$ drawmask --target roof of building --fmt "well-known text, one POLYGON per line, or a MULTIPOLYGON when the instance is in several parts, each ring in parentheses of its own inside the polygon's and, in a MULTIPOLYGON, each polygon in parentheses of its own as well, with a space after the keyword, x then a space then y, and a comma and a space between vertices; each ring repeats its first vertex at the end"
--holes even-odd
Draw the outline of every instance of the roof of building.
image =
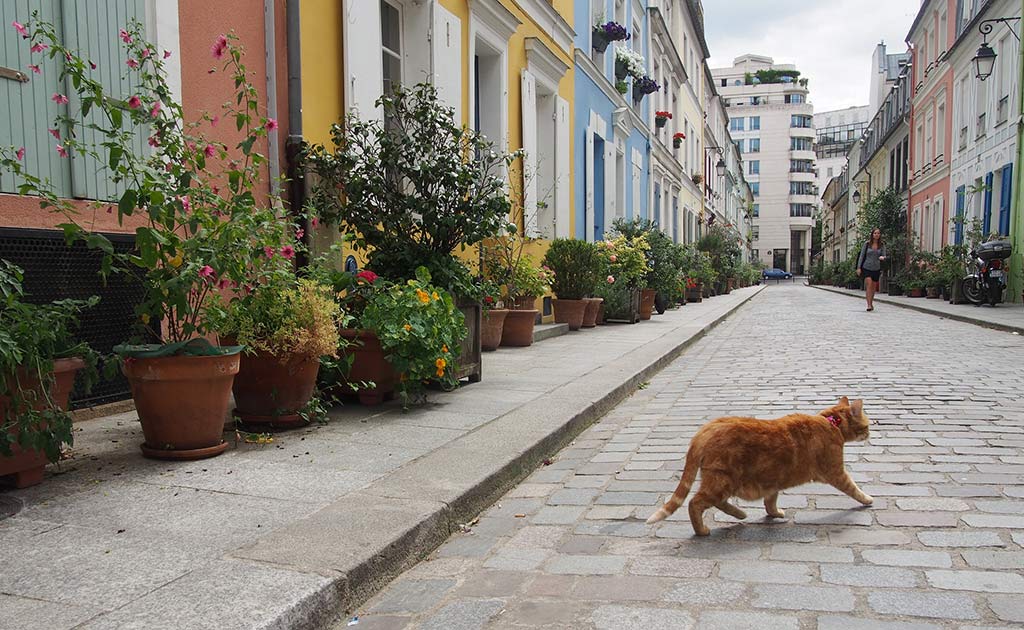
POLYGON ((910 61, 912 55, 908 52, 894 54, 886 54, 883 61, 883 69, 887 81, 895 81, 899 77, 903 66, 910 61))

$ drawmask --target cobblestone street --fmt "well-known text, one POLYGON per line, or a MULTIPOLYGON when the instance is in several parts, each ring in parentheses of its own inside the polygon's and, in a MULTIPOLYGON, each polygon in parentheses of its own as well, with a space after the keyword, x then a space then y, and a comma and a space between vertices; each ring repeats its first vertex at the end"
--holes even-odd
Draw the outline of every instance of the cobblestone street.
POLYGON ((880 304, 869 314, 860 301, 798 285, 770 286, 558 455, 484 513, 467 533, 458 534, 360 608, 358 630, 410 628, 724 629, 923 630, 934 628, 1007 628, 1024 624, 1024 347, 1023 337, 880 304), (740 502, 749 515, 742 523, 712 508, 704 517, 712 529, 711 538, 695 539, 684 508, 653 528, 643 522, 676 486, 689 438, 705 421, 726 414, 772 418, 793 411, 814 412, 831 405, 842 395, 864 399, 866 412, 876 422, 869 443, 847 445, 848 470, 875 502, 867 509, 828 486, 806 485, 783 493, 779 505, 788 512, 784 522, 766 522, 760 503, 740 502))

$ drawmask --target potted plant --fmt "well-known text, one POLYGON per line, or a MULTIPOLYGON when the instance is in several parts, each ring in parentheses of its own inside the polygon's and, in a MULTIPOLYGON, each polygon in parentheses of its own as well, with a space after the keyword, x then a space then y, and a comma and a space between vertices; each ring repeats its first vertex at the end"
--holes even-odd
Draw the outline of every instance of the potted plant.
POLYGON ((235 415, 247 427, 290 428, 308 423, 310 416, 306 411, 313 397, 322 357, 336 357, 340 340, 338 331, 344 319, 331 287, 309 278, 298 279, 290 262, 274 254, 263 273, 223 307, 213 306, 207 311, 215 330, 231 345, 241 345, 246 348, 240 359, 240 367, 232 388, 236 404, 235 415))
POLYGON ((601 53, 605 52, 610 42, 617 41, 624 41, 630 39, 630 35, 627 31, 625 27, 613 21, 605 22, 607 23, 594 25, 592 29, 592 45, 593 49, 601 53))
POLYGON ((691 176, 691 179, 695 185, 700 186, 703 182, 703 176, 699 173, 694 172, 691 176))
POLYGON ((639 233, 631 237, 621 234, 611 240, 599 241, 595 244, 598 253, 599 269, 595 279, 594 294, 604 299, 606 321, 635 323, 640 320, 641 300, 641 287, 646 281, 646 277, 649 270, 647 258, 649 247, 645 234, 639 233))
MULTIPOLYGON (((676 132, 673 136, 673 148, 677 149, 681 148, 683 140, 687 139, 684 132, 676 132)), ((699 185, 699 183, 695 178, 694 183, 699 185)))
POLYGON ((655 111, 655 127, 659 129, 664 128, 669 120, 673 118, 671 112, 665 111, 655 111))
POLYGON ((639 219, 627 220, 619 218, 612 224, 616 233, 629 237, 644 236, 648 247, 646 252, 647 270, 643 281, 644 289, 653 290, 654 294, 651 303, 658 305, 658 313, 663 313, 667 305, 675 303, 680 295, 680 272, 687 264, 687 254, 683 246, 675 243, 652 222, 639 219))
POLYGON ((634 78, 633 83, 633 97, 634 103, 639 103, 644 96, 660 90, 659 84, 653 79, 645 75, 639 78, 634 78))
POLYGON ((98 297, 85 301, 66 300, 40 305, 24 302, 23 270, 5 260, 0 260, 0 477, 12 475, 15 487, 22 488, 41 482, 45 465, 59 460, 63 446, 72 444, 71 419, 67 412, 69 399, 77 372, 82 371, 87 385, 95 378, 98 356, 86 344, 74 339, 73 330, 80 312, 97 303, 98 297))
POLYGON ((500 298, 500 288, 489 280, 484 286, 484 296, 482 300, 482 322, 481 341, 482 351, 494 351, 501 345, 503 329, 509 310, 504 307, 504 303, 500 298))
POLYGON ((641 54, 627 47, 617 47, 615 50, 615 77, 617 81, 622 81, 629 77, 639 79, 644 76, 644 59, 641 54))
POLYGON ((552 241, 544 258, 544 264, 551 269, 554 274, 552 289, 557 297, 552 302, 556 323, 568 323, 570 330, 579 330, 582 326, 586 305, 584 298, 589 296, 593 290, 597 266, 595 245, 582 240, 558 238, 552 241))
POLYGON ((524 347, 532 345, 535 325, 539 312, 536 307, 536 300, 549 291, 553 274, 547 266, 538 266, 530 255, 523 252, 531 239, 520 237, 514 232, 487 242, 483 249, 483 274, 491 281, 505 288, 505 304, 511 309, 505 316, 501 344, 513 347, 524 347))
MULTIPOLYGON (((25 46, 44 47, 49 60, 59 60, 61 84, 74 86, 82 109, 103 121, 88 133, 79 133, 79 116, 59 117, 55 126, 62 139, 58 154, 90 158, 105 166, 104 176, 124 190, 114 207, 120 221, 132 215, 142 218, 135 232, 135 250, 118 254, 104 236, 86 229, 77 208, 59 197, 49 183, 23 171, 20 161, 4 159, 4 165, 22 179, 21 193, 40 195, 41 205, 68 218, 63 227, 68 241, 80 241, 102 252, 104 274, 116 269, 141 280, 145 296, 136 308, 142 339, 157 343, 118 346, 144 433, 143 455, 166 459, 195 459, 217 455, 228 447, 222 436, 233 379, 238 370, 240 347, 214 346, 204 338, 213 332, 206 314, 210 296, 217 291, 243 286, 249 281, 251 261, 268 248, 288 256, 284 240, 285 222, 273 199, 253 191, 262 178, 267 159, 257 151, 257 143, 276 130, 278 123, 260 113, 258 94, 242 61, 242 52, 233 36, 219 36, 211 50, 220 68, 230 76, 237 93, 220 114, 234 122, 243 137, 236 151, 202 136, 212 118, 208 113, 197 123, 183 124, 184 115, 165 79, 164 60, 143 37, 143 28, 137 21, 121 31, 125 56, 135 62, 126 70, 133 88, 129 94, 111 93, 91 70, 90 63, 62 44, 51 24, 33 18, 25 46), (140 135, 149 138, 147 152, 138 149, 140 135)), ((109 205, 96 202, 96 211, 109 205)))
POLYGON ((615 84, 616 89, 620 94, 624 95, 628 93, 629 87, 629 83, 624 79, 622 80, 617 80, 615 84))
POLYGON ((503 183, 509 168, 521 155, 501 153, 486 137, 454 120, 454 110, 439 102, 436 88, 427 82, 410 88, 397 87, 375 103, 384 111, 383 120, 366 121, 353 114, 345 122, 331 125, 331 143, 311 146, 304 153, 306 163, 317 179, 309 202, 319 219, 354 235, 353 245, 365 254, 368 268, 392 281, 415 280, 419 266, 427 267, 433 284, 452 294, 468 328, 463 339, 458 377, 478 381, 481 375, 480 342, 480 288, 471 271, 455 253, 514 229, 508 219, 512 207, 503 183))

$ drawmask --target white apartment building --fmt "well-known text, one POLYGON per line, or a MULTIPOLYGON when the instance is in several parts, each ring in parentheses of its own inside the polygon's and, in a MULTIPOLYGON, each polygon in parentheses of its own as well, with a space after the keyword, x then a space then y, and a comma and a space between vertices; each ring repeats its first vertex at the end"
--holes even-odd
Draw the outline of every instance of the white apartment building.
POLYGON ((816 143, 815 147, 817 170, 816 184, 820 192, 824 190, 830 180, 841 172, 847 165, 847 155, 854 142, 861 137, 871 119, 873 113, 868 106, 855 106, 844 109, 815 113, 814 120, 816 135, 816 143))
POLYGON ((741 150, 754 202, 754 231, 757 236, 754 246, 759 260, 766 265, 801 274, 807 272, 810 262, 811 235, 818 202, 815 172, 815 135, 813 107, 809 101, 807 82, 792 65, 776 64, 771 57, 748 54, 735 59, 732 67, 711 70, 715 87, 721 96, 730 120, 728 128, 741 150))

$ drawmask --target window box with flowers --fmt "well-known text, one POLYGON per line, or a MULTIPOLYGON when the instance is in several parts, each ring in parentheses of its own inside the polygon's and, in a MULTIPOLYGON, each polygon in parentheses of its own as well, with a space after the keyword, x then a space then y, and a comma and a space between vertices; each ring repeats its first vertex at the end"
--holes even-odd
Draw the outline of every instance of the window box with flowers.
POLYGON ((633 83, 633 102, 638 105, 644 96, 651 94, 660 90, 659 84, 653 79, 645 75, 639 78, 634 78, 633 83))
MULTIPOLYGON (((60 117, 55 122, 62 139, 56 150, 61 160, 70 155, 93 158, 106 167, 101 174, 123 189, 119 202, 108 209, 121 219, 141 215, 133 252, 118 253, 103 235, 89 231, 89 212, 81 219, 75 206, 58 196, 50 184, 23 169, 24 148, 10 154, 0 148, 0 163, 23 182, 19 192, 39 196, 41 206, 66 217, 63 229, 68 242, 82 242, 102 253, 102 271, 141 279, 145 297, 135 310, 139 318, 139 339, 158 340, 158 344, 120 345, 114 349, 124 359, 122 368, 130 384, 144 435, 143 455, 163 459, 197 459, 218 455, 228 447, 222 436, 233 381, 238 371, 240 347, 211 345, 206 338, 214 332, 208 313, 211 305, 220 304, 219 292, 246 286, 251 281, 251 262, 267 249, 283 253, 290 251, 287 221, 275 200, 255 193, 267 160, 256 150, 257 144, 277 129, 277 122, 261 114, 258 93, 242 61, 242 50, 233 36, 218 36, 211 51, 218 65, 210 73, 226 72, 236 92, 220 114, 233 122, 242 137, 236 148, 206 140, 201 133, 220 118, 206 114, 197 122, 185 124, 181 105, 173 101, 163 68, 170 53, 154 54, 156 47, 142 39, 144 28, 137 21, 120 30, 132 92, 128 95, 110 93, 94 74, 95 64, 62 44, 55 27, 34 15, 23 45, 45 55, 43 73, 52 65, 64 84, 75 87, 83 114, 91 113, 102 122, 83 126, 80 116, 60 117), (135 140, 140 133, 149 136, 149 150, 138 150, 135 140)), ((68 96, 57 94, 52 98, 67 102, 68 96)), ((97 202, 96 212, 108 206, 97 202)))
POLYGON ((672 114, 667 111, 656 111, 655 114, 655 124, 656 128, 660 129, 665 127, 668 121, 668 120, 672 119, 672 114))
POLYGON ((600 53, 604 53, 610 42, 617 41, 625 41, 630 39, 630 35, 627 31, 625 27, 613 21, 606 22, 608 23, 594 25, 592 29, 592 48, 600 53))
MULTIPOLYGON (((672 141, 673 139, 673 148, 677 149, 681 148, 683 142, 686 138, 685 133, 681 132, 676 132, 673 136, 672 141)), ((700 182, 694 182, 699 183, 700 182)))
POLYGON ((615 77, 617 81, 622 81, 629 77, 636 79, 642 78, 645 73, 644 67, 645 61, 641 54, 627 47, 617 47, 615 50, 615 77))

